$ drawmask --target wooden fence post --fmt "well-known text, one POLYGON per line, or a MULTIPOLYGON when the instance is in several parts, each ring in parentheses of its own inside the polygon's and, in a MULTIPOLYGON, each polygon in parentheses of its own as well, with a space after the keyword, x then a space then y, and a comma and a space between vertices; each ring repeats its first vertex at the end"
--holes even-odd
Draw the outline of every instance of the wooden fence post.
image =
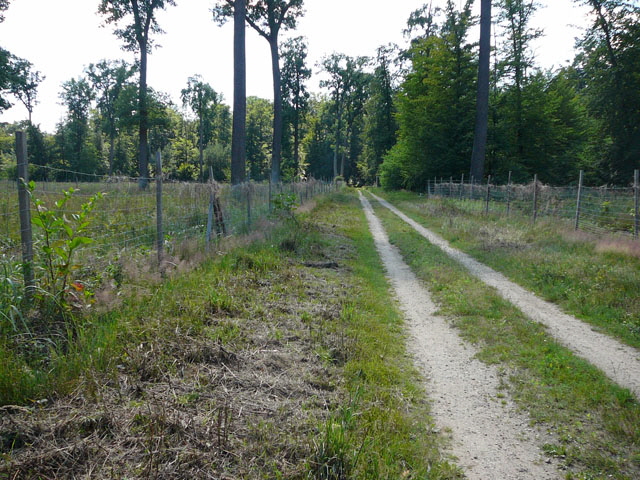
POLYGON ((485 214, 488 215, 489 211, 490 196, 491 176, 489 174, 487 182, 486 197, 485 214))
POLYGON ((464 174, 461 175, 461 180, 459 194, 459 199, 461 200, 463 199, 464 185, 464 174))
POLYGON ((507 204, 506 211, 507 217, 510 216, 511 198, 511 181, 512 173, 510 170, 508 174, 507 193, 507 204))
POLYGON ((21 237, 23 268, 23 274, 25 286, 25 299, 31 298, 35 287, 33 267, 33 241, 30 208, 30 196, 27 189, 28 177, 28 162, 26 136, 24 132, 18 131, 15 138, 18 175, 17 181, 19 201, 19 212, 21 231, 21 237))
POLYGON ((162 159, 160 149, 156 153, 156 202, 157 236, 156 241, 157 247, 158 263, 160 271, 162 272, 163 266, 163 246, 164 242, 163 223, 162 185, 162 159))
POLYGON ((577 231, 579 228, 580 217, 581 211, 582 196, 583 180, 583 170, 580 170, 579 177, 579 181, 577 195, 576 209, 575 222, 575 230, 577 231))
POLYGON ((534 175, 533 190, 533 223, 535 223, 537 219, 538 209, 538 193, 537 188, 538 178, 537 174, 534 175))
POLYGON ((639 238, 640 222, 639 208, 640 206, 640 170, 636 169, 634 172, 634 207, 635 211, 634 234, 635 238, 639 238))

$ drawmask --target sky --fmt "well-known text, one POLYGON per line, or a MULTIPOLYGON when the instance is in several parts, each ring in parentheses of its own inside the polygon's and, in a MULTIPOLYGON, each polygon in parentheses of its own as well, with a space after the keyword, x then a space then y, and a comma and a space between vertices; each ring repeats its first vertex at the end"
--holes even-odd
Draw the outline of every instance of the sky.
MULTIPOLYGON (((38 90, 39 103, 34 110, 33 121, 46 131, 52 132, 66 112, 59 99, 62 83, 72 78, 78 78, 89 64, 105 59, 123 59, 134 62, 134 54, 121 50, 121 43, 110 26, 103 26, 103 19, 97 12, 99 0, 11 0, 5 22, 0 25, 0 45, 14 54, 29 61, 47 77, 38 90)), ((233 32, 231 23, 221 27, 213 22, 210 10, 216 0, 176 0, 177 6, 169 8, 158 15, 159 24, 166 34, 154 37, 159 46, 149 57, 148 84, 155 89, 169 94, 176 104, 180 104, 179 96, 189 77, 198 74, 216 90, 224 95, 225 103, 232 105, 233 83, 233 32)), ((308 39, 308 64, 313 67, 314 75, 309 84, 310 91, 320 92, 317 63, 326 55, 337 52, 353 56, 375 56, 376 49, 391 42, 406 46, 402 33, 410 13, 429 0, 305 0, 306 15, 300 20, 297 31, 281 32, 281 39, 301 35, 308 39)), ((536 14, 533 26, 545 29, 545 36, 536 42, 535 51, 538 64, 545 69, 566 65, 573 57, 573 46, 585 22, 585 11, 572 0, 541 0, 542 6, 536 14)), ((247 95, 273 99, 270 57, 267 41, 247 27, 247 95)), ((27 119, 26 109, 19 103, 0 116, 0 122, 11 122, 27 119)), ((434 0, 434 4, 444 4, 447 0, 434 0)), ((474 7, 479 11, 479 0, 474 7)))

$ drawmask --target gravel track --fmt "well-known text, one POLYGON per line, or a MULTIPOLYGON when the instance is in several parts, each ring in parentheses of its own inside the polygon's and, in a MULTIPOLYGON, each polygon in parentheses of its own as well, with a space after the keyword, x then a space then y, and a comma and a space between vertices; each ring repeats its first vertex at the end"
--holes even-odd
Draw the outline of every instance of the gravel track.
POLYGON ((389 243, 387 235, 367 199, 360 193, 361 200, 376 245, 407 321, 411 335, 409 348, 429 380, 427 387, 432 403, 432 413, 439 430, 451 432, 451 452, 469 479, 486 480, 561 479, 558 468, 542 459, 540 447, 544 442, 537 430, 531 428, 528 416, 518 411, 510 401, 498 398, 500 381, 496 368, 484 364, 475 358, 477 352, 473 346, 465 344, 444 318, 435 315, 437 308, 432 301, 428 292, 403 260, 397 249, 389 243))
POLYGON ((442 249, 446 254, 460 263, 472 274, 488 285, 494 287, 500 295, 517 307, 532 320, 543 324, 554 338, 581 357, 600 369, 613 381, 619 385, 628 389, 640 400, 640 352, 634 348, 624 344, 604 334, 593 331, 589 325, 561 311, 559 307, 538 297, 529 291, 509 280, 501 274, 474 259, 470 256, 450 246, 448 242, 410 218, 391 204, 375 194, 371 194, 383 205, 411 226, 428 241, 442 249))

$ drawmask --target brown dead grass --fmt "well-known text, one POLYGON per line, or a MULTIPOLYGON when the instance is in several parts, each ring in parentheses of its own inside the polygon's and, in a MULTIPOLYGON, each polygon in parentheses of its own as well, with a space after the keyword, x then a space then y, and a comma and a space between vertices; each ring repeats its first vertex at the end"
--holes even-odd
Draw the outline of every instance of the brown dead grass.
POLYGON ((196 334, 168 318, 150 320, 143 341, 123 354, 116 373, 103 375, 88 371, 76 394, 26 408, 6 407, 0 414, 0 479, 126 478, 131 479, 176 479, 305 478, 313 451, 311 439, 318 435, 317 427, 340 400, 342 353, 345 341, 339 326, 341 307, 346 290, 340 268, 323 269, 292 262, 259 276, 243 271, 235 273, 228 284, 240 297, 249 296, 253 300, 237 312, 213 311, 206 313, 204 334, 196 334), (227 341, 215 340, 216 333, 225 328, 238 329, 237 336, 227 341))

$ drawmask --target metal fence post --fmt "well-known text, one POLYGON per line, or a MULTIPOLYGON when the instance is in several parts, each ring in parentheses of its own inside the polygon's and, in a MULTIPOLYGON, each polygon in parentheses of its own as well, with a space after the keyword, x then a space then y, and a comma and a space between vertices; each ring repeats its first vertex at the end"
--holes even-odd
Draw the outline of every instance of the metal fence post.
POLYGON ((577 195, 576 209, 575 222, 575 230, 577 231, 579 228, 580 217, 581 211, 582 196, 583 178, 583 170, 580 170, 579 177, 579 181, 577 195))
POLYGON ((252 221, 251 200, 251 182, 250 180, 247 184, 247 223, 250 227, 252 221))
POLYGON ((215 200, 214 195, 214 183, 213 170, 210 165, 209 172, 210 176, 209 180, 210 188, 209 202, 207 223, 206 240, 207 247, 210 244, 212 235, 213 226, 214 204, 215 200))
POLYGON ((533 223, 535 223, 537 219, 538 209, 538 193, 537 188, 538 178, 537 174, 534 175, 533 190, 533 223))
POLYGON ((164 235, 163 230, 163 216, 162 193, 162 159, 160 149, 156 153, 156 207, 157 235, 156 242, 157 246, 158 264, 162 272, 164 235))
POLYGON ((29 299, 32 295, 35 285, 33 267, 33 241, 30 208, 30 196, 27 189, 28 177, 28 162, 26 136, 24 132, 18 131, 15 138, 18 175, 17 181, 19 201, 19 213, 21 229, 22 258, 23 262, 23 274, 25 286, 25 298, 29 299))
POLYGON ((513 172, 509 171, 508 176, 507 190, 506 195, 507 193, 507 204, 506 211, 507 217, 510 216, 511 198, 511 181, 512 173, 513 172))
POLYGON ((634 172, 634 207, 635 211, 634 234, 635 238, 639 238, 640 222, 639 208, 640 206, 640 170, 636 169, 634 172))
POLYGON ((490 196, 491 176, 489 174, 487 182, 486 197, 485 214, 488 215, 489 211, 490 196))

